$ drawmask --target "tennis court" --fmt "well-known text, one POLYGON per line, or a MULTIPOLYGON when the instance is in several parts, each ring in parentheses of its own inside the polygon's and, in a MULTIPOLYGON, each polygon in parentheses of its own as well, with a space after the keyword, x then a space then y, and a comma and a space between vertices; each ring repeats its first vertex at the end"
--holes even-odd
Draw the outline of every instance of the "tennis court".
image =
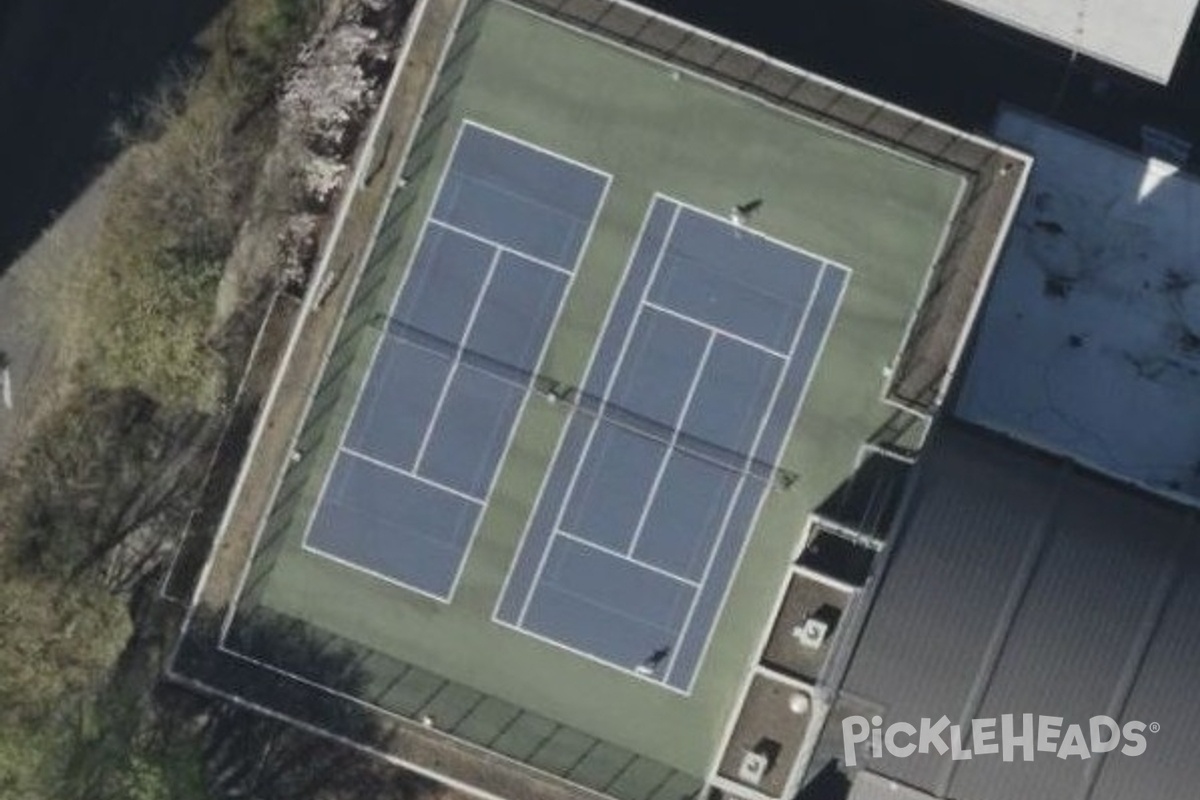
MULTIPOLYGON (((423 121, 365 157, 345 231, 310 299, 327 301, 301 322, 223 528, 236 547, 217 547, 202 607, 232 609, 214 638, 230 664, 230 692, 259 702, 260 690, 285 693, 264 703, 340 735, 339 721, 369 713, 391 733, 432 719, 435 745, 486 757, 489 788, 516 760, 580 786, 627 800, 674 800, 697 793, 720 755, 734 707, 806 519, 854 475, 856 454, 896 413, 881 398, 882 371, 895 360, 965 186, 962 176, 688 70, 504 0, 485 0, 452 20, 434 3, 426 20, 458 28, 439 48, 438 85, 395 95, 423 121), (760 197, 737 238, 727 213, 760 197), (353 209, 378 194, 383 207, 367 215, 353 209), (315 685, 312 703, 296 700, 303 684, 315 685), (674 263, 689 248, 698 251, 690 266, 674 263), (485 331, 486 320, 502 318, 501 334, 485 331), (258 681, 246 657, 268 668, 258 681), (592 601, 555 593, 562 586, 592 601)), ((805 97, 829 86, 730 49, 721 64, 805 97)), ((721 45, 654 19, 647 30, 704 58, 721 45)), ((453 763, 407 744, 399 755, 458 778, 453 763)), ((498 795, 534 795, 522 783, 503 783, 498 795)), ((603 23, 624 26, 627 15, 614 12, 603 23)), ((197 670, 216 661, 196 651, 197 670)), ((481 777, 476 757, 461 768, 481 777)))
POLYGON ((776 462, 799 408, 849 277, 846 269, 669 198, 655 197, 581 387, 556 387, 555 396, 575 404, 495 613, 499 621, 593 659, 688 693, 764 496, 773 484, 776 462))
POLYGON ((377 321, 383 332, 305 537, 305 549, 441 600, 450 600, 500 466, 608 186, 608 176, 472 122, 463 123, 407 275, 388 316, 377 321))

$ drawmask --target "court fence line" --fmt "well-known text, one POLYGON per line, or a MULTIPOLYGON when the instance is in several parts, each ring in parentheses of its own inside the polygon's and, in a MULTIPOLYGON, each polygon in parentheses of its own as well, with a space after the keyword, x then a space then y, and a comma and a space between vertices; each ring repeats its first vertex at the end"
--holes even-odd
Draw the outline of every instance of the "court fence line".
POLYGON ((931 415, 945 399, 965 345, 960 334, 973 317, 999 252, 989 245, 1009 227, 1004 218, 1020 196, 1031 159, 1023 153, 840 84, 708 32, 624 0, 506 0, 517 5, 732 88, 774 106, 793 111, 838 130, 936 166, 952 169, 967 178, 970 185, 946 242, 934 262, 928 288, 894 364, 886 396, 895 404, 924 415, 931 415))

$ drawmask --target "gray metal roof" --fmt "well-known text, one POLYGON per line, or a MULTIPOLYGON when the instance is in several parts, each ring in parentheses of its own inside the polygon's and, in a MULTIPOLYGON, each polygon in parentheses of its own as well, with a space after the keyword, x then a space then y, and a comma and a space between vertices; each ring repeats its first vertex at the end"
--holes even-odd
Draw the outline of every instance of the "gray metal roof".
POLYGON ((1034 798, 1192 800, 1200 783, 1200 763, 1191 756, 1200 746, 1200 582, 1200 524, 1194 511, 1126 489, 1065 462, 962 423, 946 421, 934 437, 919 470, 908 517, 847 674, 843 690, 885 709, 885 723, 946 716, 968 727, 971 719, 1027 713, 1065 717, 1064 727, 1103 713, 1116 719, 1161 723, 1162 733, 1148 735, 1148 751, 1140 757, 1112 755, 1063 760, 1041 752, 1032 763, 982 755, 966 762, 935 755, 869 760, 866 768, 939 796, 971 800, 1028 800, 1034 798))
POLYGON ((848 800, 931 800, 930 795, 902 785, 878 775, 865 771, 859 773, 855 778, 848 800))

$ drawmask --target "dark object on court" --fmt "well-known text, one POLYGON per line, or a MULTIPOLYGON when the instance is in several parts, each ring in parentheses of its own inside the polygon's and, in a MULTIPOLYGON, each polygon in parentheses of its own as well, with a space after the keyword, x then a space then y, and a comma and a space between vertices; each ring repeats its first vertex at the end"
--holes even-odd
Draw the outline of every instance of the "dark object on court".
POLYGON ((756 198, 747 202, 737 205, 735 208, 738 214, 743 218, 747 218, 755 212, 762 206, 764 202, 763 198, 756 198))
POLYGON ((644 664, 652 669, 657 669, 669 656, 671 647, 665 646, 656 650, 649 655, 644 664))

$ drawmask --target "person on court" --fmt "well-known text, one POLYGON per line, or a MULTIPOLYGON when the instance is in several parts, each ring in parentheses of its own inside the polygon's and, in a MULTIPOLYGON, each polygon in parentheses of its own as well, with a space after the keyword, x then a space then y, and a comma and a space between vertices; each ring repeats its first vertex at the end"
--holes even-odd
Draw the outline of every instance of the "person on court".
POLYGON ((664 664, 670 653, 670 646, 665 646, 656 650, 649 655, 643 665, 653 672, 658 670, 658 668, 664 664))

